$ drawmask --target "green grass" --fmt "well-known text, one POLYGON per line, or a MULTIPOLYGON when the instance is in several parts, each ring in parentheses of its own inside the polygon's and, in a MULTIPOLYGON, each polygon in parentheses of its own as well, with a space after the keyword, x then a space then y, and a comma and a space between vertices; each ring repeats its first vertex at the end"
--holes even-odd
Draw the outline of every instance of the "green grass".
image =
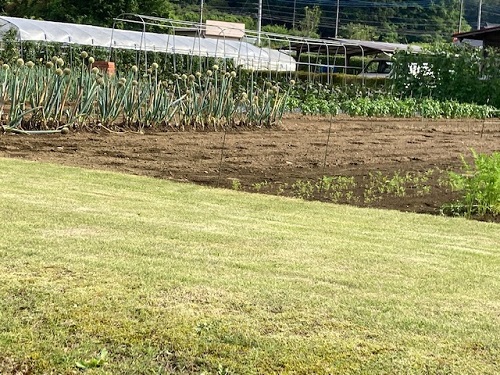
POLYGON ((498 224, 333 205, 201 187, 152 179, 12 160, 0 159, 0 373, 73 373, 86 366, 90 374, 218 373, 251 374, 285 373, 312 374, 386 373, 401 374, 425 373, 492 374, 500 372, 500 228, 498 224))

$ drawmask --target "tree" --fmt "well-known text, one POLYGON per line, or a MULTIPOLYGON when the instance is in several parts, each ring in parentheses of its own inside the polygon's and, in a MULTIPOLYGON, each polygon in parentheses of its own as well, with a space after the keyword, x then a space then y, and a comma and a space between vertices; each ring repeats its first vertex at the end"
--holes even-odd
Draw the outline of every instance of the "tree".
MULTIPOLYGON (((370 2, 350 2, 344 1, 341 7, 341 35, 349 38, 377 40, 395 42, 421 42, 450 41, 453 33, 458 31, 460 12, 460 0, 438 0, 410 2, 406 0, 377 0, 370 2)), ((135 13, 182 20, 199 21, 199 0, 112 0, 0 0, 0 7, 3 14, 10 16, 44 19, 54 21, 84 23, 111 27, 114 18, 122 13, 135 13)), ((333 36, 335 25, 335 13, 331 2, 322 2, 320 6, 309 6, 301 11, 298 29, 286 33, 310 37, 318 37, 320 33, 324 37, 333 36)), ((205 0, 204 18, 244 22, 249 29, 255 27, 256 5, 254 1, 232 0, 205 0)), ((264 26, 276 24, 285 26, 289 31, 293 26, 290 11, 290 0, 273 0, 264 9, 264 26)), ((478 0, 464 0, 464 18, 467 22, 462 19, 461 31, 469 30, 468 23, 474 26, 477 19, 478 0)), ((495 22, 493 10, 500 6, 500 0, 488 0, 488 6, 483 7, 482 22, 495 22)))
POLYGON ((173 17, 172 5, 170 2, 162 0, 144 0, 139 2, 138 0, 116 0, 112 1, 104 0, 35 0, 12 0, 4 2, 3 11, 9 16, 37 18, 54 21, 80 23, 90 24, 104 26, 111 26, 114 18, 123 13, 135 13, 159 16, 160 17, 173 17))
POLYGON ((341 28, 341 35, 346 38, 350 39, 363 40, 378 40, 380 35, 376 27, 371 26, 357 23, 349 23, 341 28))
POLYGON ((322 10, 319 6, 315 5, 313 8, 305 7, 305 14, 304 18, 300 23, 300 30, 302 35, 308 37, 319 37, 318 31, 318 27, 320 22, 322 10))

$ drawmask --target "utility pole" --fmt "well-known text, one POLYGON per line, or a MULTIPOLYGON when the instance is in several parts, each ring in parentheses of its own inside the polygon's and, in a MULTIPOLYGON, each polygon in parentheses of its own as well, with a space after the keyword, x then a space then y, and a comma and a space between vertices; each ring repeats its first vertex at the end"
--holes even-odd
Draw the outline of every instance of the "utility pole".
POLYGON ((203 23, 203 14, 204 0, 201 0, 200 11, 200 29, 199 31, 201 35, 201 30, 203 23))
POLYGON ((459 21, 458 30, 459 34, 461 32, 462 20, 463 12, 464 0, 461 0, 460 2, 460 6, 459 21))
POLYGON ((257 45, 260 46, 261 42, 261 35, 262 17, 262 0, 259 0, 258 9, 258 17, 257 34, 258 32, 257 39, 257 45))
POLYGON ((337 0, 336 12, 336 16, 335 33, 335 38, 337 38, 338 34, 339 18, 339 6, 340 0, 337 0))
POLYGON ((482 5, 482 0, 479 0, 478 18, 477 25, 477 29, 480 30, 481 26, 481 21, 482 5))
POLYGON ((295 23, 296 9, 296 0, 294 0, 293 13, 293 17, 292 28, 294 31, 295 27, 295 23))

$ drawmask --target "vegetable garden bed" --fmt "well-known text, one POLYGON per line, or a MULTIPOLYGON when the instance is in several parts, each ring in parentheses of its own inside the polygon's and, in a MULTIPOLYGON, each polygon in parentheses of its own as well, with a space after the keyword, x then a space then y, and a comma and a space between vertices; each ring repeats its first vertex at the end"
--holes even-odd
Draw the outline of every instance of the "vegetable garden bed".
MULTIPOLYGON (((70 132, 66 135, 57 134, 32 136, 11 134, 0 135, 0 157, 15 157, 138 174, 260 193, 278 194, 307 199, 319 199, 324 201, 423 213, 439 214, 443 204, 452 202, 458 198, 446 181, 448 171, 459 171, 462 165, 461 154, 471 161, 471 149, 486 154, 500 151, 500 121, 496 119, 480 120, 459 120, 335 118, 330 122, 329 118, 294 116, 287 116, 280 128, 244 131, 212 132, 113 133, 70 132)), ((499 217, 487 217, 481 219, 499 221, 499 217)))

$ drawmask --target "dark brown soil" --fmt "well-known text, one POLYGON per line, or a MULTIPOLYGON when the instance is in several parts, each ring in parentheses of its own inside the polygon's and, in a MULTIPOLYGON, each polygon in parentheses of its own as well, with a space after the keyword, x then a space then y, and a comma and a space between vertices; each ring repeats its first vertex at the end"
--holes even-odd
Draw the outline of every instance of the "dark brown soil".
MULTIPOLYGON (((461 155, 471 162, 471 148, 481 153, 500 152, 500 121, 401 119, 357 119, 337 118, 333 119, 295 116, 286 118, 278 129, 263 129, 221 132, 170 132, 139 134, 131 132, 114 134, 104 130, 97 133, 71 132, 66 135, 0 135, 0 157, 12 157, 149 176, 264 193, 290 195, 330 201, 335 188, 327 194, 318 180, 323 176, 341 176, 354 177, 355 184, 337 195, 337 202, 414 212, 438 214, 443 204, 452 202, 458 198, 445 182, 448 170, 461 171, 461 155), (426 190, 413 181, 406 183, 404 194, 378 193, 367 197, 366 189, 379 171, 378 180, 388 180, 396 174, 403 175, 409 172, 420 176, 427 172, 426 190), (303 194, 308 181, 317 188, 309 188, 309 193, 303 194)), ((498 217, 490 220, 500 221, 498 217)))

